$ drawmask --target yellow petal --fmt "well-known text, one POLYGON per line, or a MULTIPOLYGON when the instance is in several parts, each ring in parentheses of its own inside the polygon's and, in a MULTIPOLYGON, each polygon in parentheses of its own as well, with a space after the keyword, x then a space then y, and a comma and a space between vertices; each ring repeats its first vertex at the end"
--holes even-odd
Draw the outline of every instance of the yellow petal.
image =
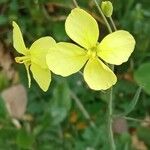
POLYGON ((49 50, 50 52, 51 47, 53 47, 56 43, 54 39, 50 37, 46 36, 48 37, 43 37, 35 41, 30 48, 31 57, 31 61, 34 63, 36 63, 36 64, 41 66, 43 68, 47 68, 46 60, 46 56, 48 52, 49 50))
POLYGON ((121 63, 126 62, 133 51, 135 46, 135 41, 133 36, 128 32, 123 30, 119 30, 119 31, 114 32, 106 36, 101 42, 98 46, 98 56, 102 58, 102 59, 108 63, 118 65, 123 64, 121 63))
POLYGON ((81 69, 87 60, 88 58, 85 50, 75 45, 70 43, 61 42, 57 44, 57 46, 52 48, 51 53, 50 51, 46 58, 49 69, 56 74, 63 76, 67 76, 77 72, 81 69))
POLYGON ((24 63, 27 73, 28 81, 28 85, 29 89, 31 85, 31 79, 30 75, 29 68, 30 65, 28 63, 24 63))
POLYGON ((28 52, 27 48, 25 46, 21 31, 20 30, 19 26, 13 21, 12 26, 13 24, 13 45, 16 50, 20 53, 26 55, 28 52))
POLYGON ((67 33, 70 38, 77 43, 83 47, 87 49, 94 47, 96 44, 99 36, 99 32, 98 25, 95 19, 89 14, 85 11, 79 8, 74 8, 69 15, 66 20, 65 27, 67 33))
POLYGON ((33 77, 39 85, 40 87, 43 91, 47 91, 51 81, 51 74, 49 70, 48 69, 44 69, 40 67, 40 66, 33 63, 30 68, 33 75, 33 77))
POLYGON ((84 69, 84 78, 87 83, 91 89, 96 90, 105 90, 109 88, 115 84, 117 80, 117 79, 114 73, 101 61, 97 58, 93 58, 89 60, 86 65, 84 69))

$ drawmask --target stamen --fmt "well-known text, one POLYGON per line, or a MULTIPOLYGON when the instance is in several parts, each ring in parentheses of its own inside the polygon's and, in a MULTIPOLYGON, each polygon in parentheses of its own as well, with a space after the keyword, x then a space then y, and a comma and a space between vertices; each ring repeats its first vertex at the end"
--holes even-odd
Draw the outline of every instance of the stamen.
POLYGON ((31 61, 30 56, 23 56, 21 57, 16 57, 15 60, 16 62, 21 64, 26 62, 30 62, 31 61))
POLYGON ((92 47, 94 48, 89 49, 87 53, 89 57, 93 57, 92 58, 97 56, 97 54, 96 47, 92 47))

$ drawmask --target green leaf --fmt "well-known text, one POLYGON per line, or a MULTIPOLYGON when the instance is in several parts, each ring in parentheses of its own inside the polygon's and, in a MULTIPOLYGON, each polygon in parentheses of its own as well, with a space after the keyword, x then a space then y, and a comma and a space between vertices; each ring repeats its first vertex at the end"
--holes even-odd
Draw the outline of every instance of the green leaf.
MULTIPOLYGON (((1 91, 6 88, 9 84, 9 82, 5 74, 1 72, 0 75, 0 91, 1 91)), ((1 24, 0 23, 0 25, 1 25, 1 24)))
POLYGON ((131 139, 130 134, 125 132, 125 133, 120 134, 120 135, 115 138, 116 140, 116 146, 118 150, 131 150, 131 139))
POLYGON ((33 135, 32 135, 26 131, 22 129, 18 132, 18 133, 16 141, 17 145, 21 148, 27 149, 32 147, 33 141, 34 143, 34 139, 33 135))
POLYGON ((58 124, 64 120, 66 118, 67 114, 69 111, 71 107, 70 89, 69 88, 66 81, 62 81, 62 82, 58 84, 54 90, 53 95, 53 100, 51 102, 51 110, 50 108, 51 115, 53 119, 53 124, 58 124))
POLYGON ((2 118, 6 118, 8 113, 5 103, 1 96, 0 97, 0 120, 2 118))
POLYGON ((17 134, 17 129, 12 127, 13 126, 9 126, 12 128, 8 128, 8 126, 5 126, 5 128, 1 128, 0 131, 0 142, 5 142, 10 141, 14 142, 15 139, 17 134))
POLYGON ((5 25, 6 24, 8 20, 7 16, 1 15, 0 16, 0 25, 5 25))
POLYGON ((53 35, 57 41, 64 41, 68 40, 68 38, 65 31, 64 26, 65 23, 63 22, 56 23, 58 22, 54 23, 54 27, 52 33, 53 31, 53 35))
POLYGON ((136 81, 139 86, 143 87, 144 91, 148 94, 150 94, 150 70, 149 72, 150 68, 150 63, 146 63, 142 64, 136 71, 135 70, 134 77, 136 81))
POLYGON ((145 127, 139 127, 137 131, 138 136, 141 141, 145 141, 143 142, 148 145, 149 147, 150 145, 150 139, 149 141, 150 137, 150 129, 145 127))
POLYGON ((127 115, 134 110, 135 107, 139 99, 140 94, 142 89, 143 88, 139 87, 136 92, 133 98, 133 99, 126 110, 124 115, 126 116, 127 115))
POLYGON ((5 118, 7 114, 7 110, 5 104, 5 103, 1 97, 0 98, 0 118, 5 118))
POLYGON ((0 3, 1 4, 8 2, 8 0, 1 0, 0 3))

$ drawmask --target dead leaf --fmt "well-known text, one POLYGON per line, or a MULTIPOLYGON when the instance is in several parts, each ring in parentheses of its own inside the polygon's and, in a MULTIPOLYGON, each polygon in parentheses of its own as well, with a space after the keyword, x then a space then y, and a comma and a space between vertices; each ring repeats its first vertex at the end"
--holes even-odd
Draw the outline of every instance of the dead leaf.
POLYGON ((150 127, 150 116, 147 115, 141 124, 143 127, 150 127))
POLYGON ((18 83, 19 79, 18 77, 18 73, 17 73, 12 65, 13 64, 13 60, 8 49, 5 45, 6 44, 3 44, 0 40, 0 64, 1 70, 6 76, 6 77, 14 83, 18 83))
POLYGON ((70 120, 69 118, 70 123, 76 123, 78 118, 77 114, 78 113, 74 111, 71 113, 70 120))
POLYGON ((11 117, 18 118, 16 119, 21 119, 23 116, 26 110, 27 102, 27 94, 24 86, 20 84, 13 86, 5 90, 1 93, 2 97, 4 100, 6 104, 6 106, 11 117))
POLYGON ((139 140, 136 134, 137 133, 133 133, 132 138, 131 136, 132 142, 133 147, 137 150, 148 150, 144 142, 139 140))
POLYGON ((76 125, 77 130, 82 130, 86 128, 87 126, 88 125, 84 122, 78 122, 76 125))

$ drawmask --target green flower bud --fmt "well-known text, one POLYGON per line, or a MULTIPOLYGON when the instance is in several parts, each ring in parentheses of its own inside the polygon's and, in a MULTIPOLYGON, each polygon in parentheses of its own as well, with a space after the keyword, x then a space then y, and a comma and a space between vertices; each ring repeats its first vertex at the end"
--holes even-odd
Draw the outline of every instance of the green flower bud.
POLYGON ((111 2, 109 1, 104 1, 103 3, 102 1, 101 7, 103 12, 106 17, 111 17, 113 12, 113 6, 111 2))

